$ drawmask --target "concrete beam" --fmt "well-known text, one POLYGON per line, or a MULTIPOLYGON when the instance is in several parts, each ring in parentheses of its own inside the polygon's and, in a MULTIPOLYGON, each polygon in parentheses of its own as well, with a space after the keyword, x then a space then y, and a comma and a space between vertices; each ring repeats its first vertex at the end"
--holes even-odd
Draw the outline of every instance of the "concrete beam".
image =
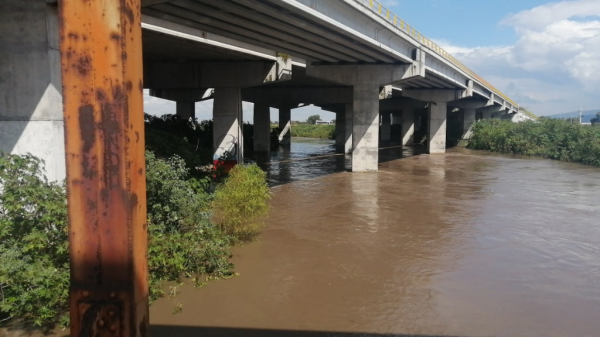
POLYGON ((188 89, 232 87, 240 88, 259 85, 275 81, 291 79, 291 60, 282 60, 278 62, 242 62, 183 62, 179 63, 171 62, 149 62, 144 65, 144 88, 159 89, 188 89))
MULTIPOLYGON (((313 77, 338 83, 345 85, 356 83, 371 83, 380 86, 384 86, 416 78, 425 76, 425 67, 417 61, 412 64, 408 65, 307 65, 306 72, 307 76, 313 77)), ((388 91, 391 93, 391 86, 388 91)))
POLYGON ((150 89, 149 92, 150 96, 168 100, 172 101, 181 102, 181 101, 188 102, 196 102, 201 101, 211 96, 213 92, 213 89, 181 89, 177 90, 163 89, 150 89))
POLYGON ((402 95, 405 97, 411 98, 427 102, 446 103, 473 96, 472 95, 472 92, 467 89, 449 90, 445 89, 439 90, 430 89, 422 90, 406 89, 402 91, 402 95))

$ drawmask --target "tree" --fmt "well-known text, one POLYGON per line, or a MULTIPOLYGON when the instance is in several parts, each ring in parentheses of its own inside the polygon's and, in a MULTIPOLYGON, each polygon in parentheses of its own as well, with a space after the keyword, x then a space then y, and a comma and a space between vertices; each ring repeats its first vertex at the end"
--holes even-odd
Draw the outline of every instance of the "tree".
POLYGON ((596 115, 596 117, 591 119, 590 121, 592 125, 599 124, 600 124, 600 112, 597 112, 596 115))
POLYGON ((317 121, 321 119, 320 115, 313 115, 308 117, 306 122, 309 124, 316 124, 316 120, 317 121))

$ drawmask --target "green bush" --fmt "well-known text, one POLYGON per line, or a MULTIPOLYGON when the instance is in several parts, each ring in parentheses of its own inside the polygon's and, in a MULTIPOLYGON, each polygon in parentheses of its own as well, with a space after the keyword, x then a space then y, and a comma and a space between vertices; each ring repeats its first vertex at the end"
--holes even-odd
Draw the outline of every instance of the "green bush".
MULTIPOLYGON (((209 208, 211 197, 199 187, 198 181, 190 180, 189 173, 184 161, 177 156, 166 160, 158 158, 150 151, 146 152, 148 217, 149 251, 150 290, 153 300, 163 294, 163 281, 171 281, 180 282, 183 277, 193 277, 197 284, 200 284, 200 275, 209 275, 217 278, 233 276, 233 266, 230 260, 230 241, 220 228, 210 223, 211 213, 209 208)), ((208 180, 202 183, 208 184, 208 180)))
POLYGON ((251 240, 257 235, 264 224, 263 219, 268 214, 269 206, 268 201, 270 198, 269 188, 266 182, 266 173, 255 165, 237 165, 230 171, 229 176, 224 183, 217 187, 212 204, 215 223, 219 225, 222 230, 236 242, 251 240))
POLYGON ((64 325, 68 322, 68 317, 69 265, 66 196, 64 187, 58 184, 48 182, 43 175, 43 161, 30 155, 21 156, 7 155, 0 155, 0 321, 15 317, 21 318, 25 321, 40 325, 44 323, 58 321, 64 325))
MULTIPOLYGON (((48 182, 43 174, 42 161, 32 156, 0 155, 0 262, 0 323, 11 318, 18 318, 35 325, 58 322, 64 326, 68 325, 69 264, 66 196, 64 186, 48 182)), ((152 300, 163 294, 163 281, 179 282, 185 277, 192 277, 196 284, 201 284, 200 275, 217 278, 233 276, 233 266, 230 260, 230 239, 225 235, 220 227, 212 224, 210 208, 211 197, 206 191, 208 181, 191 177, 183 159, 176 157, 167 160, 158 158, 151 152, 146 152, 148 216, 150 292, 152 300)))
POLYGON ((303 124, 293 125, 291 128, 291 136, 294 137, 320 138, 329 139, 335 139, 335 125, 325 125, 303 124))
POLYGON ((473 125, 473 134, 466 147, 473 149, 507 153, 521 154, 584 164, 600 166, 600 128, 592 127, 570 123, 562 120, 543 118, 536 121, 530 121, 519 123, 496 119, 479 121, 473 125))

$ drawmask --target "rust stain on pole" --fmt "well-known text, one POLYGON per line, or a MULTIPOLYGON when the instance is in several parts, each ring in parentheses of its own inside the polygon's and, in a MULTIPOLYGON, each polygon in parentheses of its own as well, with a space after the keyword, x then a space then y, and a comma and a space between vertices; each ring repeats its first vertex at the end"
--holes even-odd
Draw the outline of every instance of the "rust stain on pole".
POLYGON ((147 336, 148 316, 148 289, 145 172, 142 79, 142 57, 140 0, 61 0, 60 4, 60 38, 65 126, 71 266, 70 308, 71 312, 71 336, 147 336))

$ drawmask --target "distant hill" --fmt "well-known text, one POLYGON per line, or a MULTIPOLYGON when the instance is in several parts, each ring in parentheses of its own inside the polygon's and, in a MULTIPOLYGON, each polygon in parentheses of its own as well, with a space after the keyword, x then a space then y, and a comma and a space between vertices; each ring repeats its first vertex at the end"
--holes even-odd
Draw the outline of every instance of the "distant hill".
MULTIPOLYGON (((582 123, 590 123, 590 120, 595 117, 597 112, 600 112, 600 107, 599 109, 589 110, 584 110, 583 112, 582 123)), ((577 117, 579 115, 579 111, 574 111, 572 112, 563 113, 545 116, 546 117, 554 118, 565 119, 573 117, 577 117)))

